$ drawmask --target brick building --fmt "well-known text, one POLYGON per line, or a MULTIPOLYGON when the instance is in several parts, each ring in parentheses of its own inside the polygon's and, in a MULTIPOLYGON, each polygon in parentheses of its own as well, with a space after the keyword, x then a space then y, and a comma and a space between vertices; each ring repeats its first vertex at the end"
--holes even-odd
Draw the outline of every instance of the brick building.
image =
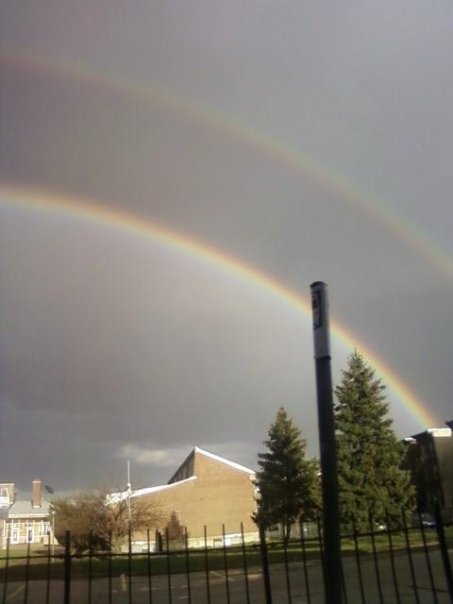
POLYGON ((411 471, 412 481, 417 491, 417 506, 419 511, 425 513, 432 513, 436 504, 440 507, 446 521, 453 521, 453 433, 450 427, 446 428, 429 429, 404 440, 407 444, 405 463, 405 467, 411 471))
MULTIPOLYGON (((254 478, 256 473, 251 469, 199 448, 195 447, 172 476, 166 485, 141 489, 131 492, 131 502, 138 498, 155 505, 162 519, 159 526, 153 527, 151 547, 155 547, 155 530, 159 530, 165 540, 166 529, 174 524, 187 529, 189 545, 193 547, 203 546, 205 542, 205 526, 207 546, 213 546, 233 543, 241 538, 241 522, 244 533, 244 537, 247 541, 258 539, 257 528, 251 517, 256 509, 254 478)), ((144 535, 135 534, 133 539, 136 550, 147 545, 144 535)), ((127 497, 127 493, 120 493, 121 498, 127 497)))

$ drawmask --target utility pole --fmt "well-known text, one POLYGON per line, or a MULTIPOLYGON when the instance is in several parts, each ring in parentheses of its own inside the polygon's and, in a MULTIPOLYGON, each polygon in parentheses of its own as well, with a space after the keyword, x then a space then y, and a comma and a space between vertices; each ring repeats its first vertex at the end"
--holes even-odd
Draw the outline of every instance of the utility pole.
POLYGON ((322 282, 314 282, 311 286, 314 344, 318 413, 323 505, 324 572, 325 604, 342 604, 342 577, 339 506, 335 430, 332 389, 328 305, 326 284, 322 282))

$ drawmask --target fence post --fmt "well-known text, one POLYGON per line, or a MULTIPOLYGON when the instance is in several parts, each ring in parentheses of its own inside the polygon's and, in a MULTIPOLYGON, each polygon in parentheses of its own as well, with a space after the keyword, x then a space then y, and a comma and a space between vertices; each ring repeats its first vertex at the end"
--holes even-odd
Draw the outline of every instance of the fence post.
POLYGON ((291 586, 290 582, 289 567, 287 547, 287 538, 284 534, 283 539, 283 548, 284 560, 285 572, 286 584, 287 592, 288 604, 292 604, 291 586))
POLYGON ((244 576, 245 583, 246 599, 247 604, 250 604, 250 598, 249 583, 248 572, 247 555, 247 551, 245 543, 244 530, 243 522, 240 523, 241 534, 242 554, 243 558, 244 576))
POLYGON ((28 602, 29 582, 30 564, 30 560, 31 546, 29 541, 27 544, 27 546, 26 565, 25 570, 25 581, 24 598, 24 602, 28 602))
POLYGON ((129 604, 132 604, 132 532, 130 523, 129 522, 128 531, 128 557, 127 561, 128 573, 128 592, 129 604))
POLYGON ((369 527, 372 546, 372 552, 375 571, 376 581, 378 589, 379 599, 380 603, 382 604, 384 603, 381 578, 379 567, 379 563, 376 545, 375 536, 375 530, 374 521, 370 511, 368 517, 369 523, 369 527))
POLYGON ((49 604, 50 600, 50 592, 51 570, 51 535, 49 530, 48 535, 48 541, 47 560, 46 593, 46 604, 49 604))
POLYGON ((153 597, 152 592, 152 569, 151 565, 150 536, 150 530, 148 527, 147 532, 147 564, 148 582, 149 600, 149 604, 152 604, 153 597))
POLYGON ((225 582, 226 592, 227 604, 230 604, 231 600, 230 599, 229 573, 227 552, 226 539, 225 524, 222 524, 222 529, 223 551, 224 564, 225 576, 225 582))
POLYGON ((363 579, 362 569, 359 544, 357 527, 356 525, 355 516, 352 519, 352 525, 354 544, 358 580, 362 604, 366 604, 366 600, 365 595, 363 579))
POLYGON ((89 534, 88 545, 88 604, 91 604, 92 600, 92 572, 93 554, 94 540, 92 530, 89 534))
POLYGON ((433 597, 435 604, 438 604, 438 601, 432 567, 430 559, 428 546, 425 531, 425 529, 421 515, 419 510, 418 512, 418 518, 419 528, 422 538, 423 544, 423 548, 425 556, 432 592, 433 597))
POLYGON ((265 595, 265 600, 266 604, 272 604, 272 599, 270 578, 267 546, 265 532, 264 528, 262 524, 260 524, 259 527, 260 547, 262 560, 263 576, 265 595))
POLYGON ((189 604, 191 604, 192 600, 191 593, 192 595, 191 584, 190 564, 189 547, 189 543, 188 539, 189 539, 187 528, 185 525, 184 530, 185 552, 186 571, 187 583, 187 597, 189 604))
POLYGON ((419 597, 417 581, 415 571, 412 554, 408 528, 405 515, 405 509, 402 512, 402 520, 403 528, 405 536, 406 546, 411 575, 413 586, 416 604, 420 604, 420 599, 419 597))
POLYGON ((204 525, 204 546, 205 568, 206 585, 207 591, 207 598, 208 604, 211 604, 210 581, 209 572, 209 559, 208 550, 207 531, 207 527, 208 526, 204 525))
POLYGON ((309 580, 307 561, 305 542, 304 529, 304 525, 303 521, 300 521, 300 536, 302 552, 303 564, 304 575, 305 583, 305 590, 307 602, 309 604, 311 604, 311 600, 309 580))
POLYGON ((167 578, 168 600, 169 604, 172 604, 172 593, 171 570, 170 547, 170 542, 168 526, 165 528, 166 548, 166 562, 167 578))
POLYGON ((397 604, 401 604, 401 600, 400 596, 398 583, 395 562, 392 534, 391 521, 388 514, 386 514, 387 533, 389 545, 390 558, 391 564, 393 583, 397 600, 397 604))
POLYGON ((442 516, 441 514, 439 505, 436 502, 435 507, 435 515, 436 527, 445 575, 451 601, 453 604, 453 580, 452 571, 450 563, 448 550, 445 535, 442 516))
POLYGON ((65 543, 64 566, 64 604, 70 604, 70 598, 71 576, 71 534, 69 530, 65 530, 65 543))

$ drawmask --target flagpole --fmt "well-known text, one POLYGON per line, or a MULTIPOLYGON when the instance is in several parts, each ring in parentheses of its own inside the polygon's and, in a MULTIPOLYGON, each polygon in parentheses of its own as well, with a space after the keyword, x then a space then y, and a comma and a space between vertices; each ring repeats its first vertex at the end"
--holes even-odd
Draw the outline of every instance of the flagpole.
POLYGON ((132 487, 131 483, 130 466, 130 462, 131 461, 127 460, 127 498, 128 520, 128 529, 129 535, 130 537, 131 529, 131 500, 130 502, 132 487))

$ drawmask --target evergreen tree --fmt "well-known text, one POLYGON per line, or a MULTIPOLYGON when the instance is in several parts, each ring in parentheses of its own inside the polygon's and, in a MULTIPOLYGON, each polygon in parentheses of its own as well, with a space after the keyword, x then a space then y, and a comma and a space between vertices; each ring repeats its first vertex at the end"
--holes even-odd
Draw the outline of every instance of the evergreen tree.
POLYGON ((369 528, 369 514, 377 524, 385 524, 388 517, 392 523, 399 524, 403 510, 409 509, 413 502, 413 489, 410 485, 410 473, 401 469, 404 456, 404 446, 397 438, 392 428, 392 420, 388 418, 388 404, 384 393, 385 388, 380 379, 376 379, 374 370, 367 364, 359 352, 355 351, 349 358, 348 368, 344 370, 342 382, 335 389, 337 402, 335 408, 337 435, 337 454, 340 508, 342 522, 349 525, 354 517, 358 529, 369 528))
POLYGON ((258 454, 258 464, 260 468, 256 475, 256 484, 258 492, 258 510, 253 519, 266 529, 277 524, 282 524, 284 538, 287 542, 290 536, 291 524, 300 519, 310 519, 319 511, 320 503, 319 474, 318 463, 314 460, 306 460, 306 441, 301 438, 300 430, 293 424, 293 420, 289 418, 284 408, 280 406, 275 419, 268 432, 269 439, 263 442, 269 450, 258 454))

